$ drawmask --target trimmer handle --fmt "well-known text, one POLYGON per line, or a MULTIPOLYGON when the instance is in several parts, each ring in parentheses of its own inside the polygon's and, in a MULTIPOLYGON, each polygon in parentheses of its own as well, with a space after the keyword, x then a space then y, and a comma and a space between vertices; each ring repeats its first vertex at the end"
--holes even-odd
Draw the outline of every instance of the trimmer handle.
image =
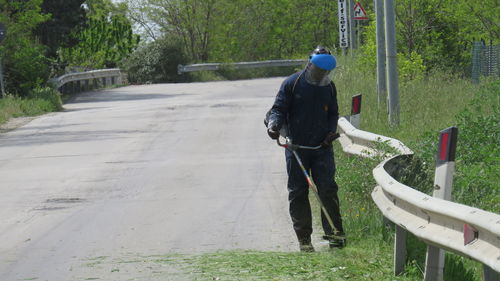
MULTIPOLYGON (((291 142, 287 137, 285 143, 281 143, 280 138, 279 139, 278 137, 277 142, 278 145, 287 149, 293 150, 304 149, 314 150, 322 148, 321 147, 321 145, 315 146, 316 147, 298 145, 291 143, 291 142)), ((334 140, 340 137, 340 134, 336 133, 335 139, 334 140)))

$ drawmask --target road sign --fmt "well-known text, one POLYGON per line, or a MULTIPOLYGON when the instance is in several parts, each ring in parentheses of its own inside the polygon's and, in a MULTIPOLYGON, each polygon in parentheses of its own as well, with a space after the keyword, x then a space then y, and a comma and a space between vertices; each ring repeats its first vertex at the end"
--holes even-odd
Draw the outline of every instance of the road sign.
POLYGON ((338 0, 338 9, 339 27, 340 47, 343 48, 347 48, 348 46, 348 34, 347 19, 348 21, 347 14, 347 4, 346 0, 338 0))
POLYGON ((1 23, 0 24, 0 41, 1 43, 4 39, 6 35, 7 30, 6 29, 5 25, 1 23))
POLYGON ((354 7, 353 9, 354 13, 354 17, 352 18, 355 20, 368 20, 368 17, 366 12, 359 2, 357 2, 354 7))

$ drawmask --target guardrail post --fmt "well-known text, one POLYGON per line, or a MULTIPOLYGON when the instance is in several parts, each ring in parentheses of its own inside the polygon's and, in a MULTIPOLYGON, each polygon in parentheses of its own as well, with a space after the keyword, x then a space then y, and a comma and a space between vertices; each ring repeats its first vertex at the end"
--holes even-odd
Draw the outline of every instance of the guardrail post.
POLYGON ((407 234, 406 230, 402 227, 396 224, 395 228, 396 232, 395 231, 394 252, 394 273, 396 276, 399 275, 404 272, 405 265, 406 261, 406 240, 407 234))
POLYGON ((361 128, 360 127, 360 119, 361 107, 362 95, 360 94, 357 95, 352 97, 351 115, 349 120, 352 125, 357 129, 361 128))
POLYGON ((117 77, 116 80, 116 82, 118 85, 122 85, 123 84, 123 80, 121 72, 117 77))
MULTIPOLYGON (((434 183, 434 189, 433 196, 439 198, 446 200, 451 200, 453 178, 453 174, 455 169, 455 156, 458 132, 457 127, 451 127, 441 131, 436 163, 436 169, 434 183)), ((444 259, 444 250, 428 244, 426 258, 425 281, 443 281, 444 259)))
POLYGON ((500 280, 500 273, 497 272, 492 269, 488 266, 487 265, 483 265, 483 280, 486 281, 496 281, 500 280))

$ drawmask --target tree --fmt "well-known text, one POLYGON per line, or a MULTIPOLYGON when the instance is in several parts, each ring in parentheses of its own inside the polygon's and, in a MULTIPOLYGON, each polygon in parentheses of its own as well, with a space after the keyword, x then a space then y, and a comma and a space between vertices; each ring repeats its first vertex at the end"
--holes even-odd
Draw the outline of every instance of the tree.
POLYGON ((500 25, 498 19, 500 8, 498 0, 487 0, 476 3, 465 0, 398 0, 396 8, 397 18, 398 48, 408 56, 414 53, 419 54, 424 60, 425 65, 430 69, 436 67, 450 69, 457 71, 463 71, 470 62, 470 51, 467 47, 474 38, 486 38, 498 40, 500 33, 500 25))
POLYGON ((47 56, 53 58, 57 57, 57 50, 62 47, 65 48, 72 47, 78 43, 77 39, 71 36, 72 32, 79 29, 83 29, 86 19, 86 13, 82 6, 85 0, 44 0, 41 7, 44 14, 50 14, 50 19, 40 24, 35 31, 35 35, 40 39, 41 43, 47 46, 47 56))
MULTIPOLYGON (((198 62, 211 61, 234 61, 288 58, 299 55, 303 57, 318 44, 333 46, 338 42, 337 21, 335 17, 337 5, 334 1, 296 0, 277 0, 273 1, 251 0, 146 0, 142 12, 146 14, 137 23, 144 26, 144 19, 148 19, 161 28, 163 34, 174 34, 183 39, 186 53, 190 55, 192 61, 198 62)), ((128 2, 135 5, 139 0, 129 0, 128 2)))
POLYGON ((128 74, 129 81, 132 83, 152 83, 175 82, 185 81, 187 75, 179 76, 177 73, 177 66, 180 64, 184 64, 188 61, 182 51, 182 41, 174 36, 163 36, 154 41, 142 45, 129 56, 124 62, 122 67, 128 74))
POLYGON ((209 47, 213 33, 214 23, 214 15, 219 7, 220 0, 149 0, 148 2, 151 8, 150 14, 150 18, 159 25, 163 32, 167 34, 170 33, 175 34, 182 39, 187 51, 192 57, 194 61, 208 61, 209 47))
POLYGON ((6 24, 8 31, 5 41, 0 46, 0 54, 4 67, 4 76, 5 74, 7 92, 20 95, 27 95, 30 90, 44 83, 48 77, 49 71, 49 62, 44 55, 46 48, 37 42, 33 36, 33 32, 38 25, 46 21, 50 16, 42 13, 41 8, 42 0, 30 0, 26 1, 22 0, 15 1, 11 0, 0 0, 0 22, 6 24))
POLYGON ((135 25, 136 32, 141 36, 142 41, 148 42, 157 40, 160 36, 159 26, 150 19, 149 17, 147 0, 126 0, 127 10, 127 15, 132 21, 135 25))
POLYGON ((139 41, 139 37, 133 33, 131 23, 125 16, 125 10, 126 6, 116 6, 108 0, 95 0, 91 1, 87 0, 86 3, 87 19, 86 28, 77 33, 75 37, 79 40, 79 44, 71 48, 60 49, 63 60, 74 66, 81 66, 85 68, 92 69, 110 67, 116 67, 118 63, 129 55, 135 48, 139 41))

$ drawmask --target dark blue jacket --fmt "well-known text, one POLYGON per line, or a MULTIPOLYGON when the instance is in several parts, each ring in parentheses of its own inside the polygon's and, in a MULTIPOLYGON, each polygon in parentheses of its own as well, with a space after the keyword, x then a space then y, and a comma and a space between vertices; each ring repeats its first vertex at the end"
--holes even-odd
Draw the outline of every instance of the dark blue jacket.
POLYGON ((335 86, 333 82, 326 86, 315 86, 308 83, 307 82, 302 71, 290 76, 283 82, 277 95, 270 114, 268 128, 273 128, 279 129, 287 122, 290 137, 293 143, 301 145, 312 146, 317 146, 323 141, 329 132, 336 132, 339 113, 338 114, 337 94, 335 86))

